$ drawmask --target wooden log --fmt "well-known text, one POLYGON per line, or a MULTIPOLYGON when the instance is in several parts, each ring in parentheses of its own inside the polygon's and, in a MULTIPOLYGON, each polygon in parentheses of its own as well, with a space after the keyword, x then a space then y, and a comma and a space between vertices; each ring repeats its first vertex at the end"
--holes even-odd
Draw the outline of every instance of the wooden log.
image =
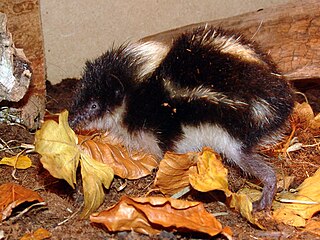
POLYGON ((142 39, 142 41, 146 41, 151 40, 163 42, 167 44, 171 44, 173 38, 179 34, 195 27, 202 26, 207 24, 235 31, 240 32, 248 38, 258 43, 264 51, 270 54, 272 58, 277 64, 279 69, 286 78, 290 80, 315 79, 319 82, 320 76, 320 0, 297 0, 281 5, 259 10, 241 15, 223 19, 194 24, 156 34, 142 39))
MULTIPOLYGON (((32 78, 28 90, 20 101, 1 101, 0 106, 6 112, 7 116, 11 116, 13 121, 22 123, 30 129, 34 129, 39 127, 45 111, 45 97, 46 93, 45 86, 45 70, 44 49, 41 25, 39 0, 15 0, 13 1, 5 1, 0 4, 0 12, 4 12, 7 16, 8 20, 8 29, 12 34, 12 38, 16 47, 24 49, 25 54, 30 62, 30 64, 32 71, 32 78)), ((18 65, 21 64, 18 60, 18 65)))

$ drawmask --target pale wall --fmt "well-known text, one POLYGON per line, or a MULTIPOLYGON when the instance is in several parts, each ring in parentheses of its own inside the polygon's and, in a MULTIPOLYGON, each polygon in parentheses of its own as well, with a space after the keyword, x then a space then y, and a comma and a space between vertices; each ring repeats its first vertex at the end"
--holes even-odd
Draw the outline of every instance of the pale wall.
POLYGON ((185 25, 222 18, 260 9, 275 4, 286 3, 290 0, 125 0, 40 0, 44 38, 45 51, 47 67, 47 79, 54 83, 60 82, 63 78, 74 77, 79 77, 86 59, 91 59, 101 54, 114 43, 118 45, 125 41, 138 39, 148 35, 185 25))

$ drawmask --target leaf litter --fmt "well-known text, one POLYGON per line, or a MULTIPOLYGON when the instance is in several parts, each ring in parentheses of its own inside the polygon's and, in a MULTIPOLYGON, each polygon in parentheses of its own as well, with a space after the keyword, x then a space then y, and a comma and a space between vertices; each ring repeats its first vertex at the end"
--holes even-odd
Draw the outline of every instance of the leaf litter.
MULTIPOLYGON (((312 176, 316 169, 318 168, 319 164, 317 156, 319 152, 319 149, 316 141, 318 141, 314 134, 317 130, 317 128, 312 127, 313 135, 309 135, 310 126, 304 125, 304 128, 301 128, 302 125, 296 127, 297 131, 293 134, 299 137, 298 141, 307 146, 312 146, 310 147, 306 147, 290 153, 292 158, 284 158, 285 154, 280 156, 284 159, 281 160, 281 165, 278 165, 278 161, 272 162, 277 168, 282 170, 282 174, 278 174, 284 177, 284 179, 294 174, 295 178, 290 185, 282 188, 298 189, 298 187, 307 177, 312 176), (311 162, 306 158, 302 161, 297 162, 297 156, 305 156, 301 154, 309 154, 311 162), (309 166, 304 168, 306 171, 298 171, 303 176, 295 174, 298 170, 297 166, 309 166), (290 168, 291 164, 294 166, 290 168)), ((219 205, 216 205, 215 209, 210 207, 213 203, 208 200, 204 202, 202 197, 206 196, 205 199, 210 195, 204 194, 206 195, 200 194, 200 199, 194 195, 185 196, 189 199, 188 200, 199 199, 203 201, 207 209, 211 209, 211 212, 222 211, 227 211, 229 215, 220 216, 220 221, 226 221, 226 223, 230 222, 232 224, 225 224, 230 225, 235 235, 239 237, 239 235, 243 234, 243 230, 246 229, 248 235, 253 234, 256 236, 268 236, 268 231, 263 234, 253 229, 244 221, 239 218, 239 213, 230 211, 225 207, 219 207, 219 205)), ((107 195, 104 205, 101 210, 106 207, 111 207, 112 205, 117 203, 120 196, 126 195, 143 196, 143 194, 147 194, 152 188, 153 178, 154 174, 149 177, 145 177, 142 179, 128 181, 126 186, 122 192, 117 192, 110 196, 107 195), (144 181, 148 186, 143 186, 144 181)), ((239 183, 239 179, 247 178, 240 175, 237 176, 233 169, 227 166, 228 170, 232 172, 232 176, 229 180, 229 184, 232 188, 239 183), (238 182, 236 183, 233 182, 234 178, 238 182)), ((307 229, 307 227, 300 232, 292 231, 293 230, 287 231, 283 230, 279 233, 275 232, 270 232, 270 236, 281 236, 285 236, 296 233, 297 234, 310 234, 310 232, 301 233, 307 229)), ((280 145, 272 149, 270 149, 264 154, 266 154, 276 157, 280 150, 282 153, 287 151, 283 147, 284 145, 280 145)), ((93 228, 89 226, 84 233, 82 230, 82 234, 93 234, 90 236, 95 236, 95 234, 102 234, 101 228, 93 228)), ((317 224, 312 224, 312 221, 317 220, 317 216, 314 216, 311 220, 307 222, 307 226, 310 226, 310 229, 313 229, 313 233, 317 234, 316 229, 317 224)), ((61 225, 65 231, 72 229, 69 221, 68 224, 61 225)), ((33 167, 23 171, 34 172, 33 167)), ((77 203, 73 201, 69 201, 64 203, 66 206, 70 203, 77 203)), ((0 171, 8 169, 0 166, 0 171)), ((114 181, 115 183, 120 180, 117 176, 114 181)), ((72 222, 75 224, 81 224, 77 221, 73 220, 72 222)), ((76 234, 78 230, 74 229, 72 233, 76 234)), ((56 232, 58 231, 53 230, 55 234, 58 234, 62 231, 56 232)), ((315 122, 317 122, 317 114, 314 117, 315 122)), ((46 195, 48 193, 41 191, 42 194, 46 195)), ((312 123, 311 127, 312 126, 317 126, 317 124, 312 123)), ((73 209, 72 205, 70 210, 74 211, 77 209, 73 209)), ((54 195, 51 197, 59 197, 59 195, 54 195)), ((110 192, 114 191, 111 187, 110 192)), ((117 235, 111 235, 113 236, 117 238, 117 235)), ((142 239, 144 236, 138 236, 142 239)), ((129 232, 127 236, 131 236, 129 232)), ((22 173, 21 170, 17 173, 22 173)), ((36 175, 40 175, 37 172, 36 175)), ((161 231, 160 235, 163 233, 161 231)))

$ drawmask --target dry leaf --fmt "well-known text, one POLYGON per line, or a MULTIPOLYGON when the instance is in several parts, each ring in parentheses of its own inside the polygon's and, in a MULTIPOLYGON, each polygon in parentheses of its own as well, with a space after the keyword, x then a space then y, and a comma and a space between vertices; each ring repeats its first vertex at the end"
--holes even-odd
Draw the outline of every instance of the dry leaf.
POLYGON ((97 137, 92 140, 87 140, 88 136, 78 136, 82 149, 90 156, 96 160, 104 163, 108 165, 113 168, 115 175, 122 177, 120 178, 134 179, 138 179, 151 174, 153 169, 157 167, 158 163, 156 159, 153 155, 140 152, 136 152, 128 153, 127 149, 119 144, 113 144, 109 143, 107 138, 101 138, 97 137))
POLYGON ((311 107, 308 103, 305 102, 301 103, 302 104, 296 102, 295 105, 293 113, 293 116, 296 122, 299 123, 308 125, 311 120, 314 119, 314 115, 313 111, 311 107))
POLYGON ((313 117, 315 118, 311 120, 310 123, 309 127, 316 132, 314 133, 316 134, 320 134, 320 113, 318 113, 317 116, 313 117))
POLYGON ((103 203, 104 199, 104 191, 102 185, 106 188, 110 188, 109 187, 114 177, 112 168, 107 165, 94 160, 89 156, 85 154, 81 154, 81 172, 83 184, 84 200, 85 203, 83 211, 81 215, 82 217, 86 217, 95 210, 103 203))
POLYGON ((228 237, 231 237, 231 230, 228 228, 223 229, 221 225, 214 217, 214 216, 206 211, 202 203, 196 202, 190 202, 181 200, 157 197, 139 198, 131 198, 124 196, 116 205, 106 210, 96 214, 91 214, 90 220, 96 223, 102 223, 107 227, 109 231, 117 231, 134 230, 134 231, 146 234, 156 234, 165 229, 183 231, 192 231, 205 233, 211 236, 214 236, 220 233, 224 234, 228 237))
POLYGON ((288 190, 291 185, 295 179, 295 176, 279 176, 279 179, 277 183, 277 189, 281 189, 288 190))
POLYGON ((228 181, 227 177, 228 173, 227 169, 224 167, 221 161, 221 157, 219 155, 209 148, 204 148, 201 154, 199 155, 197 165, 197 172, 191 173, 189 176, 189 180, 192 187, 197 190, 202 192, 206 192, 214 190, 219 190, 224 191, 227 197, 231 195, 231 191, 228 188, 228 181))
POLYGON ((76 171, 80 160, 81 164, 81 174, 83 181, 85 204, 82 216, 86 216, 97 208, 102 202, 104 198, 104 193, 102 185, 108 188, 113 179, 113 172, 111 168, 105 164, 96 161, 90 157, 77 145, 78 139, 68 124, 68 112, 66 111, 59 114, 59 124, 52 120, 46 121, 41 129, 36 133, 35 146, 35 150, 42 155, 41 161, 44 166, 54 177, 64 179, 73 187, 76 180, 76 171))
POLYGON ((35 231, 34 232, 25 234, 20 240, 41 240, 46 239, 51 237, 52 235, 48 230, 41 228, 40 228, 35 231))
POLYGON ((320 132, 320 114, 319 114, 316 116, 314 116, 314 113, 311 107, 308 103, 305 102, 300 104, 298 103, 296 103, 294 110, 293 116, 295 120, 296 124, 297 123, 303 124, 301 125, 306 128, 309 127, 315 134, 319 134, 320 132))
POLYGON ((198 153, 194 153, 178 154, 170 152, 167 152, 162 160, 159 165, 159 169, 158 169, 154 183, 155 187, 159 188, 159 189, 163 194, 167 194, 172 195, 180 191, 189 185, 189 174, 196 171, 196 168, 190 168, 196 165, 198 153))
POLYGON ((27 189, 19 185, 12 183, 5 183, 7 184, 0 185, 0 217, 1 221, 5 219, 11 215, 12 211, 12 209, 24 202, 30 202, 37 201, 42 202, 44 201, 37 192, 27 189))
POLYGON ((292 210, 288 208, 280 208, 282 209, 277 209, 273 212, 273 216, 276 221, 279 222, 289 225, 297 227, 301 227, 305 226, 306 222, 306 220, 300 216, 295 213, 294 210, 292 210))
POLYGON ((312 232, 312 233, 320 236, 320 222, 318 221, 311 220, 309 221, 308 221, 305 227, 305 231, 312 232))
POLYGON ((59 116, 59 123, 52 120, 48 120, 42 125, 41 129, 36 132, 35 137, 35 151, 41 154, 41 162, 45 168, 49 171, 51 175, 55 177, 55 178, 64 179, 74 188, 74 183, 76 183, 76 170, 78 166, 80 155, 79 149, 77 145, 77 138, 75 134, 72 129, 68 125, 68 112, 64 110, 59 116))
POLYGON ((301 150, 303 146, 303 144, 301 143, 294 143, 294 144, 290 146, 286 149, 286 153, 288 153, 301 150))
POLYGON ((274 212, 274 216, 277 221, 282 222, 289 225, 296 226, 304 226, 306 222, 305 220, 311 218, 316 212, 320 211, 320 193, 319 189, 320 173, 320 169, 318 169, 314 175, 304 180, 304 182, 297 188, 297 192, 293 193, 285 193, 279 196, 284 199, 290 203, 285 203, 277 204, 274 212))
POLYGON ((32 162, 30 158, 29 157, 24 155, 20 155, 20 156, 6 157, 2 158, 2 161, 1 159, 0 164, 2 164, 6 165, 11 166, 17 169, 26 169, 32 166, 32 162))
POLYGON ((245 189, 241 189, 238 193, 232 193, 232 194, 229 199, 230 203, 229 204, 230 208, 234 208, 235 209, 245 218, 251 223, 257 226, 262 229, 264 229, 264 228, 252 214, 252 202, 257 200, 261 197, 261 192, 255 190, 244 188, 245 189))

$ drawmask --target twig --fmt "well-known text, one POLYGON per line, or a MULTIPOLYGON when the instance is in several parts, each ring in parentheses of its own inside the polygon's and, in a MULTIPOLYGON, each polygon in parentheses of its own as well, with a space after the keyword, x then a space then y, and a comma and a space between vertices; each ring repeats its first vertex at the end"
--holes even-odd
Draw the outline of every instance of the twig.
POLYGON ((4 148, 0 149, 0 151, 10 150, 9 151, 10 153, 14 155, 15 153, 12 151, 11 150, 12 148, 7 144, 9 143, 5 142, 1 137, 0 140, 6 147, 7 148, 4 148))
POLYGON ((67 218, 61 222, 58 223, 57 226, 60 226, 64 224, 70 220, 70 219, 74 218, 75 215, 77 215, 84 204, 84 202, 79 209, 72 214, 67 218))
POLYGON ((42 202, 38 203, 35 203, 30 206, 26 208, 17 215, 11 218, 11 220, 10 218, 8 222, 12 223, 13 222, 15 221, 27 212, 32 208, 38 206, 45 206, 46 204, 46 202, 42 202))
POLYGON ((179 199, 179 198, 183 196, 187 193, 190 192, 191 188, 192 187, 188 186, 184 188, 178 192, 171 196, 171 198, 179 199))
POLYGON ((290 238, 290 233, 277 231, 259 231, 255 234, 257 238, 255 239, 262 239, 260 238, 267 239, 288 239, 289 236, 290 238))
POLYGON ((224 216, 226 216, 230 214, 227 212, 219 212, 215 213, 213 213, 211 214, 215 217, 224 216))
POLYGON ((42 186, 37 187, 31 190, 36 191, 41 190, 45 190, 46 187, 53 185, 59 182, 59 180, 51 182, 50 183, 42 186))
POLYGON ((292 203, 297 204, 312 205, 318 205, 319 203, 320 202, 309 201, 301 200, 285 199, 280 199, 277 201, 284 203, 292 203))
MULTIPOLYGON (((283 157, 285 157, 287 153, 287 149, 289 148, 291 141, 292 140, 296 130, 296 127, 293 123, 292 127, 292 131, 288 139, 283 148, 283 157)), ((291 155, 288 155, 290 159, 291 160, 292 160, 290 156, 291 155)))

